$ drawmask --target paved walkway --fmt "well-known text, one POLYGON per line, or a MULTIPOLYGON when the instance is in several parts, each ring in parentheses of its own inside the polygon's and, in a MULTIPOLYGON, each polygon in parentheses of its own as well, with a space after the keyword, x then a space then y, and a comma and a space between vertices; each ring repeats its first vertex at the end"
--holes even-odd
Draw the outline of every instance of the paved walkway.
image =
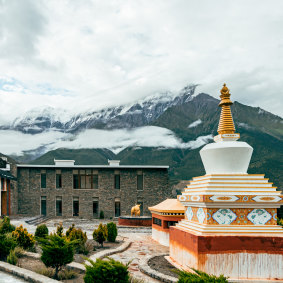
POLYGON ((131 233, 127 234, 122 235, 128 237, 133 241, 133 242, 130 248, 123 252, 124 253, 115 254, 109 257, 118 260, 126 264, 131 261, 129 268, 130 272, 132 273, 134 277, 145 280, 147 282, 160 282, 146 275, 139 270, 138 266, 140 261, 147 256, 151 255, 153 256, 162 254, 167 253, 169 254, 169 248, 161 245, 155 241, 151 239, 151 234, 137 233, 131 233))

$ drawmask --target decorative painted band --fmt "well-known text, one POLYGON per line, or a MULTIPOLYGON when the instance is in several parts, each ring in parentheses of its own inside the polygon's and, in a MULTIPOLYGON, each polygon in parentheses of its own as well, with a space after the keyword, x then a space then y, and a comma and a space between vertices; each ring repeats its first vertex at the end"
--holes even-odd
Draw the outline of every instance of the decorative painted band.
POLYGON ((246 203, 250 202, 254 203, 255 202, 262 202, 279 203, 283 203, 283 195, 277 195, 280 193, 276 193, 276 195, 223 195, 180 195, 178 196, 178 200, 184 202, 184 201, 205 202, 242 202, 246 203))
POLYGON ((201 224, 220 225, 277 225, 277 210, 273 208, 264 209, 260 208, 253 209, 249 208, 217 208, 187 207, 185 215, 185 220, 197 222, 201 224))

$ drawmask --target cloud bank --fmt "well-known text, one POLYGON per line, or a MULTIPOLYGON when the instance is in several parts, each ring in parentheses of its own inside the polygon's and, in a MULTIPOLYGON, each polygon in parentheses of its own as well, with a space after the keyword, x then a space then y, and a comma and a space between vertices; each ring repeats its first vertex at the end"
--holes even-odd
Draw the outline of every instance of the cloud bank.
POLYGON ((199 137, 195 140, 185 143, 180 139, 171 131, 165 128, 153 126, 147 126, 128 130, 124 129, 114 130, 102 130, 92 129, 82 132, 76 136, 59 132, 52 131, 34 135, 21 133, 14 131, 0 131, 1 147, 1 152, 8 155, 22 155, 27 151, 32 151, 37 149, 40 147, 44 147, 44 152, 59 148, 70 148, 74 149, 87 148, 106 148, 111 150, 116 154, 128 147, 145 147, 168 148, 196 149, 209 142, 212 140, 212 135, 202 136, 199 137))

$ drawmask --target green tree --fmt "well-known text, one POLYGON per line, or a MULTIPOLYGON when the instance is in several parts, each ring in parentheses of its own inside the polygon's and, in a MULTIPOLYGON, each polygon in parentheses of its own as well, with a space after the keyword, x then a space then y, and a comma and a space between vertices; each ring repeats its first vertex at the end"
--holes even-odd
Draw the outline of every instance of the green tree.
POLYGON ((61 237, 56 234, 51 234, 51 235, 44 239, 45 238, 39 238, 39 242, 42 249, 42 253, 41 258, 42 262, 47 266, 45 267, 51 267, 55 268, 55 276, 54 274, 55 279, 58 279, 58 273, 60 269, 61 271, 62 266, 63 266, 73 261, 74 255, 74 246, 76 243, 76 241, 68 241, 65 237, 61 237))
POLYGON ((15 239, 10 235, 12 234, 0 234, 0 260, 5 260, 8 255, 9 255, 10 251, 14 249, 17 245, 17 243, 15 239))
POLYGON ((113 222, 109 222, 111 223, 107 223, 107 230, 108 234, 107 239, 109 242, 115 242, 118 232, 117 231, 117 227, 115 223, 113 222))
POLYGON ((103 247, 103 243, 107 238, 107 226, 102 224, 103 223, 100 223, 98 228, 93 231, 93 239, 97 242, 103 247))
POLYGON ((24 248, 25 249, 29 249, 33 247, 35 242, 34 237, 31 233, 28 233, 27 229, 20 225, 20 226, 16 228, 16 230, 12 232, 12 236, 16 239, 18 245, 24 248))
POLYGON ((75 226, 73 223, 66 232, 66 238, 71 241, 76 240, 78 241, 78 243, 75 248, 77 253, 86 253, 88 252, 86 248, 85 249, 85 244, 87 240, 87 236, 85 231, 84 233, 80 228, 75 228, 75 226))
POLYGON ((47 226, 44 224, 40 224, 42 225, 37 226, 35 233, 35 237, 39 238, 43 238, 47 236, 48 236, 49 231, 48 230, 47 226))
POLYGON ((107 260, 97 259, 95 263, 93 260, 87 259, 90 263, 90 265, 85 263, 86 271, 84 278, 84 282, 87 283, 94 283, 92 282, 101 283, 107 282, 116 283, 128 283, 130 279, 130 275, 128 270, 128 266, 129 264, 124 265, 124 264, 118 261, 113 260, 115 259, 108 258, 107 260))
POLYGON ((3 234, 13 232, 15 230, 15 226, 11 224, 10 225, 10 221, 9 217, 6 217, 6 215, 0 223, 0 234, 3 234))

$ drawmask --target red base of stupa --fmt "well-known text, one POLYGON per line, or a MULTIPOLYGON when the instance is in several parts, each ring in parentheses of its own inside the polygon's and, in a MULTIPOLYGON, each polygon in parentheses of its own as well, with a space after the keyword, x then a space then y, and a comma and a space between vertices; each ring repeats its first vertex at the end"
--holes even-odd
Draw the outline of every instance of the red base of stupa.
POLYGON ((193 234, 178 227, 170 227, 170 258, 186 271, 192 268, 198 269, 208 273, 218 275, 223 274, 231 278, 244 279, 283 279, 283 237, 275 236, 261 236, 257 235, 253 236, 202 236, 193 234))

